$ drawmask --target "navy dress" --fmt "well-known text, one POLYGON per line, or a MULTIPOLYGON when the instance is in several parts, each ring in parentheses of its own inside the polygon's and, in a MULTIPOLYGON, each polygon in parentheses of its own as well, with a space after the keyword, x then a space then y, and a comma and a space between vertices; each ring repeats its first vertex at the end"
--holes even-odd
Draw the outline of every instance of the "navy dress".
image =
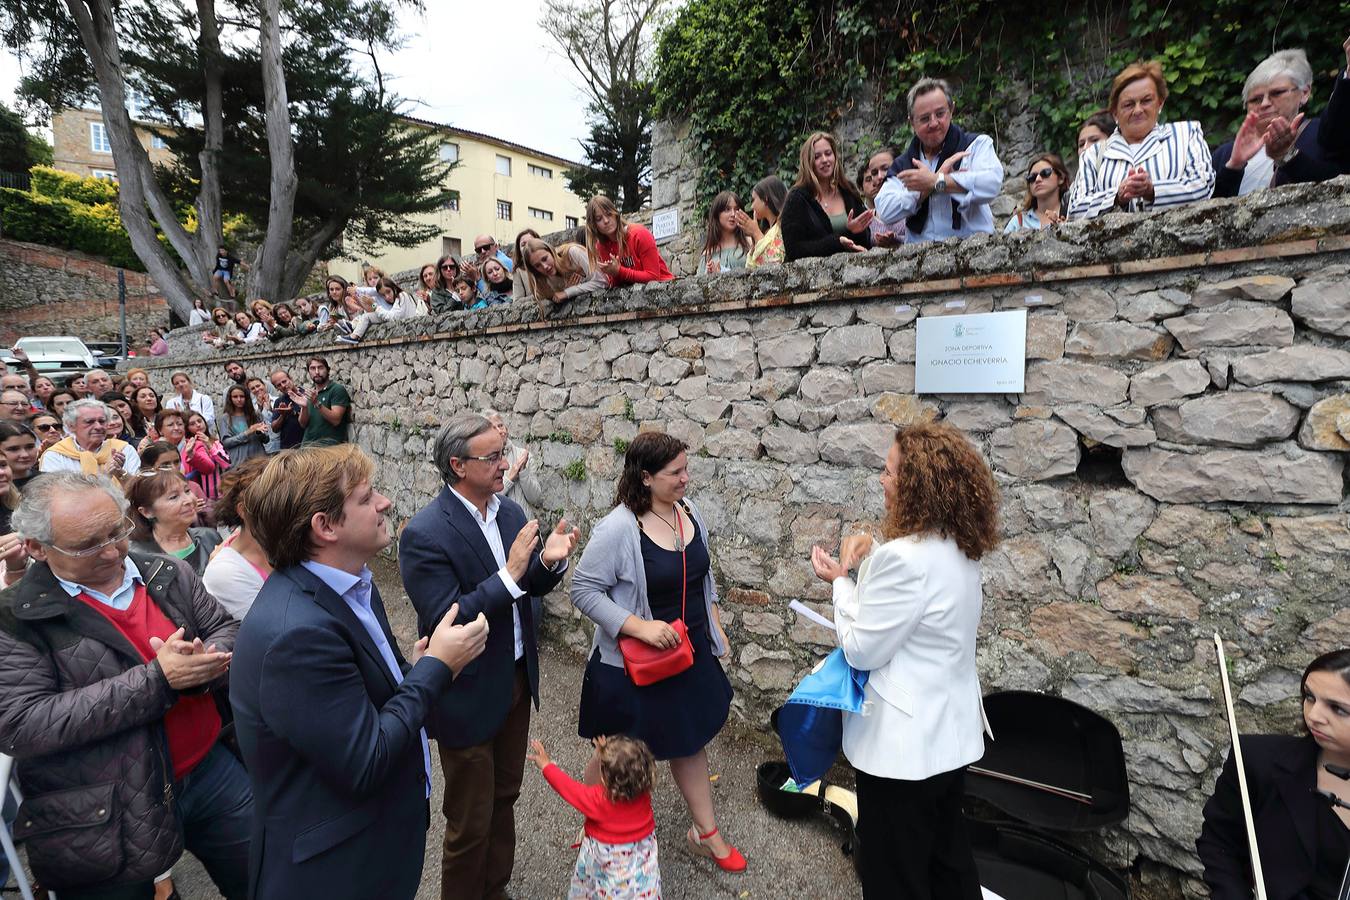
MULTIPOLYGON (((642 688, 634 685, 622 667, 602 663, 598 649, 588 662, 582 684, 578 734, 588 739, 603 735, 623 734, 644 740, 659 761, 696 755, 719 732, 728 717, 733 688, 712 649, 704 595, 704 581, 711 564, 703 533, 695 526, 695 534, 685 551, 687 601, 685 619, 694 656, 693 666, 679 674, 642 688)), ((643 533, 640 540, 652 618, 672 622, 681 617, 681 553, 660 547, 643 533)))

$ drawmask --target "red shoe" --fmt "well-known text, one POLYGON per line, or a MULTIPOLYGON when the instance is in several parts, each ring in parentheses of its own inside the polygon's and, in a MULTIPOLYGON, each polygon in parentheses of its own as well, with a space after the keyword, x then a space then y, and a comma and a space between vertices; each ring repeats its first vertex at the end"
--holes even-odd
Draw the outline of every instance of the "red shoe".
POLYGON ((705 842, 719 833, 719 829, 715 828, 706 834, 699 835, 692 826, 686 836, 691 851, 698 855, 705 856, 712 859, 724 872, 740 872, 746 870, 747 862, 740 852, 733 846, 727 855, 720 857, 716 856, 713 850, 705 842))

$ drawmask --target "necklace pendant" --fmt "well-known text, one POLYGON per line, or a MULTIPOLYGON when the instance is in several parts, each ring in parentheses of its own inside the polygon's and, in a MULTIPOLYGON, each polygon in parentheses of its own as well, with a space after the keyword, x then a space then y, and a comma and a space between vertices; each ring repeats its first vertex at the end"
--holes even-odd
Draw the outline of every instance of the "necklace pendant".
POLYGON ((675 541, 675 550, 678 552, 683 552, 685 549, 684 541, 681 537, 677 535, 675 541))

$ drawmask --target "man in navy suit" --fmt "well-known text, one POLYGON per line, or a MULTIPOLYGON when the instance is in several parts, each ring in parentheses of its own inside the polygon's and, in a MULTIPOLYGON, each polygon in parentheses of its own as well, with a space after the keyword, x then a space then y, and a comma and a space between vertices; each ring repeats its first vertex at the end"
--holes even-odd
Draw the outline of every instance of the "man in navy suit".
POLYGON ((430 760, 423 725, 437 698, 486 645, 489 626, 482 615, 467 625, 454 625, 454 610, 414 646, 411 666, 399 655, 366 561, 391 541, 384 516, 391 504, 370 486, 373 463, 354 445, 285 450, 272 461, 251 488, 246 503, 250 523, 274 568, 241 627, 233 658, 230 696, 238 737, 256 800, 250 859, 250 897, 257 900, 305 897, 344 898, 413 898, 420 883, 429 810, 430 760))
POLYGON ((443 811, 446 819, 441 886, 442 900, 503 899, 513 866, 515 837, 513 807, 520 791, 526 755, 531 699, 538 708, 538 657, 531 597, 545 595, 560 582, 579 533, 562 521, 542 540, 537 520, 528 521, 517 503, 499 494, 509 463, 503 456, 504 437, 485 417, 466 413, 444 424, 433 445, 433 459, 446 486, 434 501, 411 518, 400 539, 399 562, 404 585, 419 617, 419 634, 426 634, 457 616, 463 622, 485 614, 491 630, 483 654, 440 692, 432 722, 445 780, 443 811))

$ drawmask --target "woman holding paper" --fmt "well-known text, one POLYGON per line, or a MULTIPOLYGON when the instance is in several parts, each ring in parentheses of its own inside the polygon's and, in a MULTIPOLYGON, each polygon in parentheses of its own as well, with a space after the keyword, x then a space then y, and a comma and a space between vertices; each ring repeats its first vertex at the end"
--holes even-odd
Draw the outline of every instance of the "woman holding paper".
MULTIPOLYGON (((1240 740, 1267 900, 1332 900, 1337 899, 1350 857, 1350 811, 1317 792, 1327 792, 1350 805, 1350 783, 1327 769, 1350 768, 1350 649, 1342 649, 1318 656, 1305 669, 1301 683, 1302 719, 1305 735, 1243 735, 1240 740)), ((1250 855, 1236 769, 1231 753, 1204 808, 1204 822, 1196 847, 1205 871, 1203 877, 1215 900, 1249 900, 1253 895, 1250 855)))
POLYGON ((998 492, 989 468, 964 434, 948 424, 926 424, 900 429, 890 447, 880 480, 886 509, 880 545, 864 534, 846 539, 838 563, 817 546, 811 559, 817 575, 832 585, 839 643, 850 666, 870 673, 866 688, 869 713, 844 717, 843 751, 857 772, 861 873, 865 900, 896 897, 979 900, 981 893, 961 811, 964 768, 984 755, 981 691, 976 671, 975 644, 982 603, 980 558, 997 544, 998 492), (857 583, 847 572, 857 565, 857 583))

